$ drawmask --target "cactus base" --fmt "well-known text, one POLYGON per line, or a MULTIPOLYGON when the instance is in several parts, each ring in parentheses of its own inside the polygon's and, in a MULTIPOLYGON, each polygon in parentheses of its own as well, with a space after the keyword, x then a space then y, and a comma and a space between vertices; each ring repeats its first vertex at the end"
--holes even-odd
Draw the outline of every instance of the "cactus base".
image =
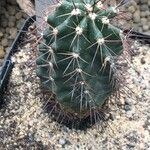
MULTIPOLYGON (((106 113, 110 112, 109 111, 109 107, 108 109, 107 102, 109 101, 105 101, 104 105, 99 109, 91 109, 91 110, 84 113, 84 115, 80 116, 82 115, 75 114, 75 113, 64 109, 60 104, 56 98, 56 96, 52 93, 43 89, 42 91, 43 95, 42 102, 44 98, 44 102, 43 105, 44 107, 46 112, 48 113, 52 120, 53 120, 62 125, 64 125, 69 128, 72 129, 86 130, 86 129, 91 127, 100 121, 102 122, 101 126, 106 120, 106 113)), ((105 127, 107 124, 108 123, 105 123, 105 127)))

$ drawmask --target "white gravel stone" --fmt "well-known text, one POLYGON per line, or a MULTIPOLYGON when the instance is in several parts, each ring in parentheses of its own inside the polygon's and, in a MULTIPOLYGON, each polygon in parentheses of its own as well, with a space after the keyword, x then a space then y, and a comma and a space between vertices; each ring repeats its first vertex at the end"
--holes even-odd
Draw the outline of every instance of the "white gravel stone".
MULTIPOLYGON (((8 47, 10 47, 13 41, 16 37, 17 33, 17 27, 16 29, 17 24, 21 21, 22 18, 26 18, 27 16, 25 17, 24 13, 21 11, 20 10, 17 3, 16 4, 16 0, 1 0, 0 5, 0 43, 4 48, 5 46, 5 49, 8 47)), ((5 51, 6 54, 7 50, 5 50, 5 51)), ((23 25, 22 23, 21 26, 23 25)))
POLYGON ((66 144, 66 140, 64 138, 60 138, 59 141, 60 146, 61 145, 65 145, 66 144))

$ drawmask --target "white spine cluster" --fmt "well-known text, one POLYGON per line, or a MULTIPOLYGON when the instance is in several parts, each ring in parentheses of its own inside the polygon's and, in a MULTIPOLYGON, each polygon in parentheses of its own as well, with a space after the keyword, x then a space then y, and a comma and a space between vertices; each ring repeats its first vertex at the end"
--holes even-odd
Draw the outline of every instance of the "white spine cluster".
POLYGON ((79 35, 81 35, 83 31, 83 29, 81 27, 77 26, 75 30, 76 30, 76 34, 79 35))
POLYGON ((83 72, 82 71, 82 69, 78 68, 76 68, 76 71, 79 73, 83 72))
POLYGON ((73 58, 77 58, 75 59, 79 58, 79 54, 75 53, 72 53, 73 58))
POLYGON ((89 13, 89 17, 93 20, 96 20, 94 19, 98 16, 94 13, 89 13))
POLYGON ((106 17, 104 17, 101 19, 103 24, 109 24, 110 20, 109 21, 108 17, 104 16, 106 17))
POLYGON ((71 13, 72 16, 76 15, 80 15, 81 13, 81 11, 77 8, 75 9, 73 9, 71 13))
POLYGON ((80 81, 80 84, 83 85, 85 84, 84 81, 80 81))
POLYGON ((53 34, 56 35, 58 34, 58 29, 56 28, 53 29, 53 34))
POLYGON ((99 1, 96 6, 100 9, 103 8, 103 5, 101 1, 99 1))
POLYGON ((103 45, 105 41, 104 38, 99 38, 97 41, 97 42, 99 45, 103 45))

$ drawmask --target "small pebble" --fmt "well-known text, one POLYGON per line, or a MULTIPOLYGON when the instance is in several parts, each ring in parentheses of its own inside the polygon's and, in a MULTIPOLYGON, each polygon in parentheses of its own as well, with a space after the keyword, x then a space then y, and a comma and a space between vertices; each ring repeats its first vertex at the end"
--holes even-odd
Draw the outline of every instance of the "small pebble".
POLYGON ((17 20, 21 19, 23 14, 21 13, 23 12, 17 12, 15 16, 17 20))
POLYGON ((59 140, 59 144, 62 145, 62 146, 66 144, 66 140, 64 138, 60 138, 59 140))
POLYGON ((1 42, 2 46, 6 47, 8 44, 8 39, 4 38, 1 40, 1 42))
POLYGON ((133 18, 135 23, 139 23, 140 21, 140 11, 138 10, 133 14, 133 18))
POLYGON ((133 5, 132 5, 128 8, 129 12, 134 13, 136 9, 133 5))
POLYGON ((17 34, 17 28, 10 28, 9 33, 10 31, 10 39, 15 39, 17 34))
POLYGON ((9 18, 9 22, 15 22, 16 20, 15 16, 10 16, 9 18))
POLYGON ((146 63, 144 57, 142 57, 141 60, 141 64, 145 64, 146 63))
POLYGON ((146 31, 150 28, 149 25, 143 25, 143 30, 146 31))
POLYGON ((7 20, 2 19, 1 22, 1 26, 5 28, 6 28, 8 24, 7 21, 7 20))
POLYGON ((131 109, 132 109, 130 105, 125 105, 124 107, 125 111, 131 111, 131 109))
POLYGON ((11 16, 15 15, 16 14, 16 10, 14 6, 10 5, 8 5, 7 8, 8 11, 11 16))
POLYGON ((17 29, 20 29, 25 22, 25 19, 22 19, 16 22, 17 24, 17 29))
POLYGON ((10 27, 14 27, 15 26, 15 22, 8 22, 8 26, 10 27))

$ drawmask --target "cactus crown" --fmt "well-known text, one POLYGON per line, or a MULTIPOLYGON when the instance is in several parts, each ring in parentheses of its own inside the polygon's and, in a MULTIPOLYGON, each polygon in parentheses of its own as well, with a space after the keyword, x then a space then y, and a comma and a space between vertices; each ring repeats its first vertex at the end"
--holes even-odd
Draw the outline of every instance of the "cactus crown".
POLYGON ((60 3, 53 13, 49 14, 46 19, 48 24, 43 34, 43 39, 38 48, 39 48, 37 62, 37 73, 41 80, 43 85, 49 90, 55 93, 58 101, 63 110, 70 113, 75 114, 81 118, 86 115, 88 115, 91 109, 100 109, 106 100, 116 89, 116 71, 114 66, 116 59, 122 52, 123 46, 120 30, 112 25, 111 24, 111 20, 116 17, 119 12, 118 7, 105 7, 102 1, 80 0, 72 1, 74 0, 65 0, 60 3))

